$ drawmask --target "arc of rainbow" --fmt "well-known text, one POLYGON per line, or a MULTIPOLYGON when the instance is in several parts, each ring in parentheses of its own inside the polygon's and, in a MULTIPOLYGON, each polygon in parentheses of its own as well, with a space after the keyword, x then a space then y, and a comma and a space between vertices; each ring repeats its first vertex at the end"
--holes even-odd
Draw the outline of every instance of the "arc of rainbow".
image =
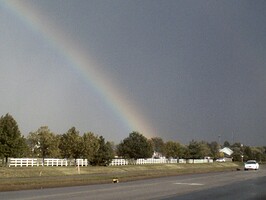
POLYGON ((25 7, 25 2, 21 1, 15 1, 1 0, 0 3, 10 10, 22 20, 26 24, 39 34, 64 56, 71 65, 78 71, 80 75, 84 77, 93 88, 104 98, 107 105, 121 118, 131 131, 134 130, 138 131, 147 136, 152 134, 151 129, 145 119, 141 117, 140 113, 134 105, 130 102, 125 100, 120 93, 116 87, 112 85, 108 78, 97 70, 97 66, 93 59, 83 53, 85 51, 79 50, 78 46, 70 39, 65 38, 61 32, 49 22, 39 15, 37 9, 28 4, 25 7))

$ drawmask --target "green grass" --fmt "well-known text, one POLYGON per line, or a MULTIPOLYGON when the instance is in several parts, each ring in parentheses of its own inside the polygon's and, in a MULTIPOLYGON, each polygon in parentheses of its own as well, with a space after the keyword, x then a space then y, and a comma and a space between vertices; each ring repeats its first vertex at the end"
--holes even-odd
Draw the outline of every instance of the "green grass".
POLYGON ((142 165, 113 166, 105 167, 80 167, 79 171, 77 167, 0 167, 0 191, 31 189, 36 189, 54 187, 70 186, 105 183, 111 183, 113 178, 117 177, 120 182, 127 181, 149 178, 178 175, 196 173, 203 173, 223 171, 234 170, 240 166, 236 163, 211 163, 209 164, 164 164, 142 165))

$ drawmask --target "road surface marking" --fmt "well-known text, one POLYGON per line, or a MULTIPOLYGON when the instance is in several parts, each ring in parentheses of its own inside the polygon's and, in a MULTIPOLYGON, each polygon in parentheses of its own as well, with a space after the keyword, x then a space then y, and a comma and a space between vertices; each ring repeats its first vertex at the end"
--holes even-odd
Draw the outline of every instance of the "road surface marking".
POLYGON ((173 183, 179 185, 183 185, 196 186, 200 186, 205 184, 197 183, 173 183))

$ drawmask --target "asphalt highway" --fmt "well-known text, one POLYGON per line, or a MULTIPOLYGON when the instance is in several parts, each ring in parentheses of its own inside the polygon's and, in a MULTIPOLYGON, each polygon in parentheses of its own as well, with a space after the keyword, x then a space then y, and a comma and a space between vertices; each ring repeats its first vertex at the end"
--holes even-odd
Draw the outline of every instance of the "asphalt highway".
POLYGON ((266 200, 266 177, 260 177, 262 178, 258 178, 239 182, 219 187, 215 187, 210 189, 198 191, 199 192, 193 192, 183 195, 174 195, 170 197, 166 198, 163 199, 166 200, 195 200, 193 199, 202 200, 255 200, 266 200))
POLYGON ((20 191, 8 192, 0 192, 0 199, 27 200, 42 200, 46 199, 53 200, 79 200, 83 199, 98 200, 133 199, 137 200, 148 199, 161 199, 170 200, 174 199, 187 200, 213 199, 218 200, 243 199, 266 199, 266 168, 262 168, 257 171, 236 171, 217 173, 198 174, 167 177, 144 180, 96 185, 92 185, 75 187, 70 187, 46 189, 20 191))

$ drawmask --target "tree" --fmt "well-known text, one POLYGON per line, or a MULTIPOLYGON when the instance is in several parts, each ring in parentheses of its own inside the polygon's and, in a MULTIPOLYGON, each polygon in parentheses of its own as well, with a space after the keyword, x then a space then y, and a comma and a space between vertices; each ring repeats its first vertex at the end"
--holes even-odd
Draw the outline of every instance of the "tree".
POLYGON ((155 137, 150 139, 153 149, 153 151, 157 153, 157 154, 161 154, 161 156, 164 152, 164 144, 165 146, 163 139, 159 137, 155 137))
POLYGON ((252 152, 252 159, 254 159, 258 161, 259 162, 265 161, 265 159, 264 148, 262 147, 250 147, 252 152))
POLYGON ((190 158, 194 159, 198 159, 203 158, 206 156, 209 156, 211 153, 210 149, 206 142, 202 141, 203 142, 198 142, 193 140, 189 143, 188 147, 190 158))
POLYGON ((167 158, 179 158, 181 154, 181 147, 180 143, 171 141, 169 141, 165 143, 164 154, 166 157, 167 158))
POLYGON ((75 160, 81 156, 82 154, 82 143, 80 135, 79 137, 79 132, 77 131, 75 127, 71 127, 66 133, 61 136, 60 141, 59 147, 61 154, 64 158, 74 158, 75 160))
POLYGON ((201 157, 200 152, 200 146, 198 142, 193 140, 189 143, 188 147, 190 158, 195 159, 197 159, 201 157))
POLYGON ((25 138, 22 136, 17 124, 17 123, 11 115, 7 114, 6 115, 1 117, 0 120, 0 155, 5 158, 6 163, 9 157, 22 157, 27 151, 27 147, 25 138))
POLYGON ((211 153, 211 157, 215 158, 215 159, 220 157, 220 151, 219 153, 220 147, 220 146, 216 141, 212 141, 214 142, 208 143, 208 147, 209 146, 211 153))
POLYGON ((82 150, 82 157, 88 159, 89 162, 92 162, 94 157, 94 156, 98 150, 100 145, 99 142, 99 138, 92 133, 93 132, 87 132, 89 133, 84 133, 82 137, 81 136, 82 150))
POLYGON ((91 163, 92 165, 105 166, 109 165, 112 160, 114 157, 114 153, 110 142, 106 142, 105 144, 105 140, 102 135, 101 137, 100 135, 99 140, 99 147, 97 151, 93 157, 93 159, 91 163))
POLYGON ((261 161, 266 161, 266 155, 265 146, 261 147, 257 147, 260 148, 261 152, 261 161))
POLYGON ((117 153, 118 155, 126 158, 135 159, 135 160, 139 158, 149 158, 152 156, 153 152, 152 146, 151 144, 146 137, 141 134, 137 132, 133 132, 128 135, 130 136, 126 138, 118 145, 117 149, 117 153))
POLYGON ((254 155, 252 150, 251 147, 247 146, 244 146, 243 149, 243 153, 244 159, 245 161, 249 160, 254 159, 254 155))
POLYGON ((227 141, 225 141, 223 146, 226 147, 230 148, 228 147, 230 147, 230 143, 227 141))
POLYGON ((29 133, 29 135, 27 139, 29 145, 31 149, 31 156, 33 157, 37 156, 38 157, 44 158, 42 159, 49 157, 58 157, 60 156, 59 147, 59 137, 52 133, 47 126, 42 126, 35 132, 33 132, 29 133))
POLYGON ((233 152, 232 156, 234 161, 239 161, 239 162, 243 161, 244 157, 243 144, 242 144, 238 142, 239 143, 233 143, 235 144, 231 145, 231 147, 233 151, 233 152))

